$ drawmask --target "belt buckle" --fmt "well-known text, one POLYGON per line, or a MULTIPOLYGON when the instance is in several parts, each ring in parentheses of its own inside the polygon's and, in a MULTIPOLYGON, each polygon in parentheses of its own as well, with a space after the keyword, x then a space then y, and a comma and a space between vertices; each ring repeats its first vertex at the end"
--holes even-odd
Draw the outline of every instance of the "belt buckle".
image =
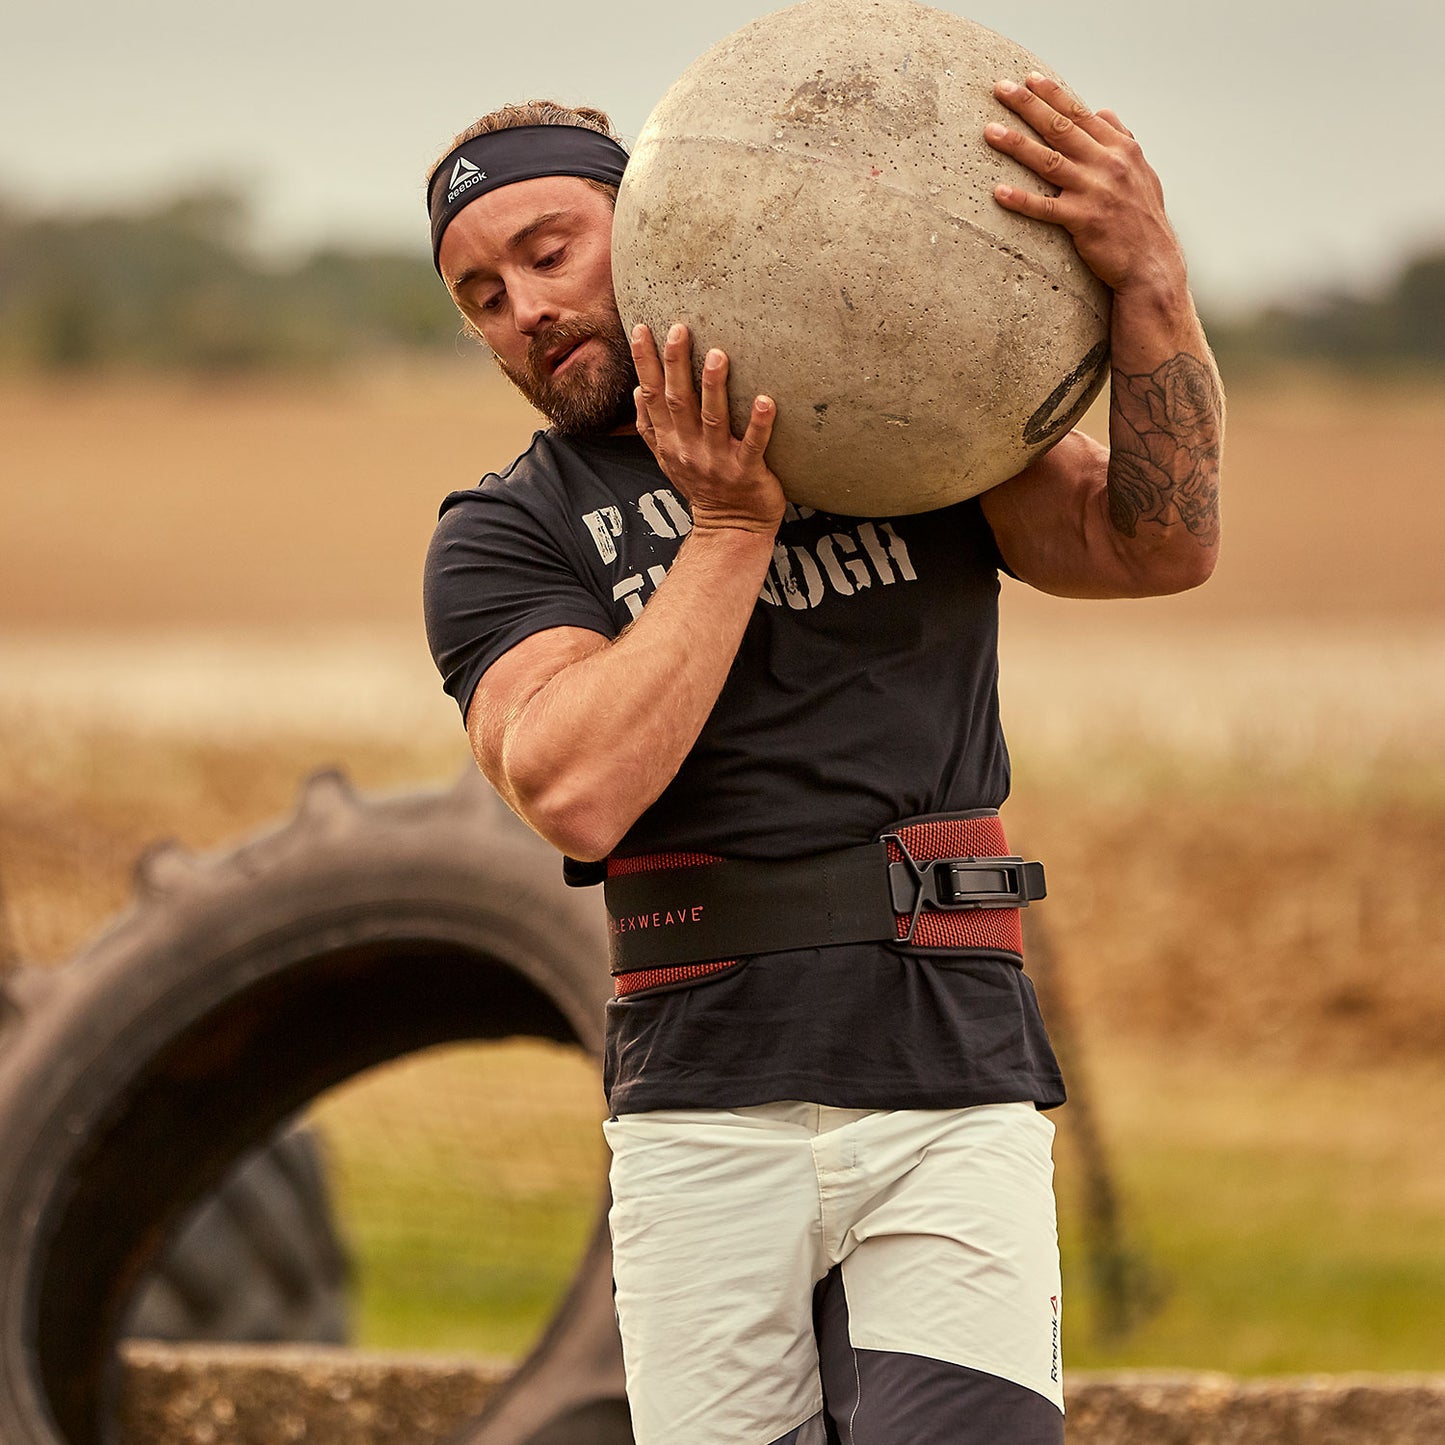
POLYGON ((896 915, 909 915, 908 931, 896 943, 911 943, 919 918, 926 907, 932 911, 962 911, 1001 908, 1021 909, 1045 895, 1043 864, 1027 861, 1016 855, 983 858, 968 856, 919 862, 910 852, 902 837, 895 832, 882 834, 882 841, 895 841, 905 861, 889 864, 888 875, 891 901, 896 915))

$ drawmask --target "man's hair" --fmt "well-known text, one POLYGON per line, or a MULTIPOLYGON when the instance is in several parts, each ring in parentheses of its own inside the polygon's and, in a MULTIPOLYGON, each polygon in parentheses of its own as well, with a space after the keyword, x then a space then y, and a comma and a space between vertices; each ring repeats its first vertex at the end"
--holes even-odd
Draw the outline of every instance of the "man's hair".
MULTIPOLYGON (((490 112, 456 135, 427 171, 427 188, 445 159, 459 146, 482 135, 519 127, 548 125, 581 127, 597 131, 621 145, 621 138, 613 131, 610 117, 599 109, 588 107, 570 107, 551 100, 532 100, 526 102, 506 105, 490 112)), ((584 178, 587 185, 615 200, 618 188, 605 182, 584 178)))

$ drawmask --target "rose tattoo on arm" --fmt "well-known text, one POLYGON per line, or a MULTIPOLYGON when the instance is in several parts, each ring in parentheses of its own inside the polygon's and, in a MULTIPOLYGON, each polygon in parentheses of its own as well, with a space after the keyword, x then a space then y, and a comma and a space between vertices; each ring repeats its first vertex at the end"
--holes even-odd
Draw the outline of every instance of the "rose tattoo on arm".
POLYGON ((1221 398, 1214 371, 1189 353, 1179 353, 1151 373, 1134 376, 1115 370, 1111 390, 1111 453, 1108 481, 1109 510, 1114 529, 1133 539, 1142 520, 1166 527, 1181 523, 1202 545, 1213 546, 1219 533, 1218 483, 1222 421, 1221 398))

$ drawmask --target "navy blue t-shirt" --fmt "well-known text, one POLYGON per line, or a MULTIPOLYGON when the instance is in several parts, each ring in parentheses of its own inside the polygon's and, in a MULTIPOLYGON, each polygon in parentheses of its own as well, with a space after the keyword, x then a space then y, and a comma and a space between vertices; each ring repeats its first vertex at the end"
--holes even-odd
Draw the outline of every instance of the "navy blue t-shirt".
MULTIPOLYGON (((677 776, 619 844, 618 854, 690 851, 753 859, 789 858, 869 841, 905 816, 998 807, 1008 793, 1009 767, 997 707, 997 547, 978 502, 913 516, 863 520, 790 507, 775 543, 774 561, 719 699, 677 776)), ((1062 1084, 1029 981, 1007 955, 922 956, 880 943, 759 955, 690 986, 633 993, 609 1003, 604 1083, 613 1113, 684 1107, 737 1107, 787 1098, 858 1108, 938 1108, 1029 1099, 1047 1108, 1064 1101, 1062 1084)), ((427 559, 424 602, 433 657, 464 716, 484 671, 510 647, 544 628, 571 625, 616 638, 661 583, 691 525, 687 508, 638 437, 569 437, 543 431, 507 471, 446 498, 427 559)))

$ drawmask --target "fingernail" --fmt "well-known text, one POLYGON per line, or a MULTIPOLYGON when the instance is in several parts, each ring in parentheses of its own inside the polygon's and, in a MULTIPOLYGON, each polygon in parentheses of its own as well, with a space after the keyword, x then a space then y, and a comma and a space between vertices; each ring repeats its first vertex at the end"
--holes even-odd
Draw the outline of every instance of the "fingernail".
POLYGON ((683 337, 685 329, 681 323, 674 323, 670 329, 668 335, 669 341, 680 341, 683 337))
POLYGON ((770 398, 763 396, 757 398, 756 405, 759 411, 767 411, 772 409, 773 404, 770 398))
POLYGON ((997 84, 997 89, 1007 94, 1015 93, 1019 88, 1017 84, 1009 80, 1000 80, 997 84))
POLYGON ((723 363, 725 359, 724 355, 720 349, 714 348, 708 351, 706 357, 706 364, 714 366, 719 366, 723 363))
POLYGON ((647 327, 642 323, 638 323, 633 329, 631 334, 633 340, 639 342, 645 339, 647 332, 647 327))
POLYGON ((995 187, 995 195, 1000 199, 1006 200, 1012 197, 1013 192, 1011 186, 1000 184, 995 187))
POLYGON ((991 123, 985 126, 985 134, 994 138, 1001 138, 1007 133, 1006 127, 998 123, 991 123))

